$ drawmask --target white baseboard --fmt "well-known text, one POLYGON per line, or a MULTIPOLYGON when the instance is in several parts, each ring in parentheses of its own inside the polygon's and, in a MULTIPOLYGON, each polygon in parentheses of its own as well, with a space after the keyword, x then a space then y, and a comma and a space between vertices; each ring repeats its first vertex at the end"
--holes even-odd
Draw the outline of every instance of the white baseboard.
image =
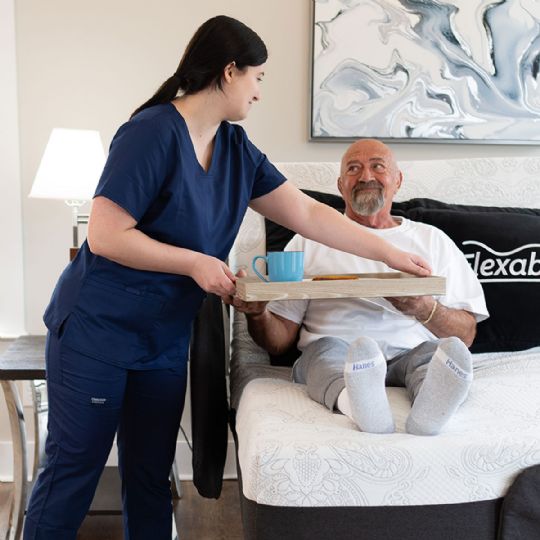
MULTIPOLYGON (((176 456, 178 473, 180 480, 190 480, 193 478, 191 461, 191 452, 185 440, 178 440, 177 445, 176 456)), ((13 458, 12 445, 10 441, 0 441, 0 482, 9 482, 13 481, 13 458)), ((234 441, 228 440, 227 457, 224 473, 224 479, 237 479, 235 452, 234 441)), ((29 476, 32 472, 34 446, 32 441, 27 443, 29 476)), ((106 465, 117 465, 117 458, 116 447, 114 447, 108 460, 106 465)))

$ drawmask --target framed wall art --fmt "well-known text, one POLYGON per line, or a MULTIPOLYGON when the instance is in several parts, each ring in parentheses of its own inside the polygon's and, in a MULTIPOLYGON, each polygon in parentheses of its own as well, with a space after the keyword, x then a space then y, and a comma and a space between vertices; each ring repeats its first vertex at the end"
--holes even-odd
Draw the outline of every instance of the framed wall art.
POLYGON ((353 139, 371 137, 398 142, 457 142, 513 144, 540 144, 540 0, 313 0, 311 131, 311 140, 353 139))

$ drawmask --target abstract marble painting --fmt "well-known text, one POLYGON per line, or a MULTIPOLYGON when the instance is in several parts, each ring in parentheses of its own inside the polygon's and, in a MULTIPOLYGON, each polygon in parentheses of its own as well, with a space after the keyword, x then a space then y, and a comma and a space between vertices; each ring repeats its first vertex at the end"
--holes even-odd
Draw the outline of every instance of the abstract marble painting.
POLYGON ((540 0, 314 0, 311 139, 371 137, 409 141, 520 143, 540 143, 540 0))

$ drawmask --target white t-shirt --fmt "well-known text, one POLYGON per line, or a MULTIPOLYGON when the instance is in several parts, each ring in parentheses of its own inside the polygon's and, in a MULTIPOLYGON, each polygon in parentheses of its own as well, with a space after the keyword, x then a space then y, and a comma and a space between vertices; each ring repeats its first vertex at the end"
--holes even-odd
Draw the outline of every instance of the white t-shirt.
MULTIPOLYGON (((268 310, 296 323, 302 324, 298 346, 301 351, 310 343, 325 336, 340 337, 349 343, 361 336, 368 336, 377 341, 387 359, 405 350, 409 350, 422 343, 437 338, 428 329, 414 318, 403 314, 383 298, 347 298, 339 299, 274 301, 268 304, 268 310)), ((430 225, 395 217, 401 223, 395 227, 383 229, 373 229, 357 225, 393 244, 400 249, 420 255, 430 263, 433 275, 446 277, 446 295, 436 298, 440 303, 450 308, 467 310, 475 315, 477 322, 489 317, 482 288, 474 272, 460 250, 444 232, 430 225)), ((352 273, 370 273, 394 271, 383 263, 366 259, 334 249, 296 235, 286 246, 286 250, 304 251, 305 273, 309 275, 352 273)))

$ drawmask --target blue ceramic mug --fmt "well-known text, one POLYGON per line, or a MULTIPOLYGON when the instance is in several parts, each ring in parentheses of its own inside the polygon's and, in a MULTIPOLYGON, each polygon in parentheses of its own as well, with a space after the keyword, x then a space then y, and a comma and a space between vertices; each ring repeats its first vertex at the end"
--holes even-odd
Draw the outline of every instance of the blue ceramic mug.
POLYGON ((302 281, 304 273, 304 252, 300 251, 281 251, 279 252, 268 252, 266 256, 255 256, 252 262, 252 267, 256 275, 265 282, 271 282, 302 281), (256 262, 260 259, 266 260, 268 272, 268 278, 262 275, 256 268, 256 262))

